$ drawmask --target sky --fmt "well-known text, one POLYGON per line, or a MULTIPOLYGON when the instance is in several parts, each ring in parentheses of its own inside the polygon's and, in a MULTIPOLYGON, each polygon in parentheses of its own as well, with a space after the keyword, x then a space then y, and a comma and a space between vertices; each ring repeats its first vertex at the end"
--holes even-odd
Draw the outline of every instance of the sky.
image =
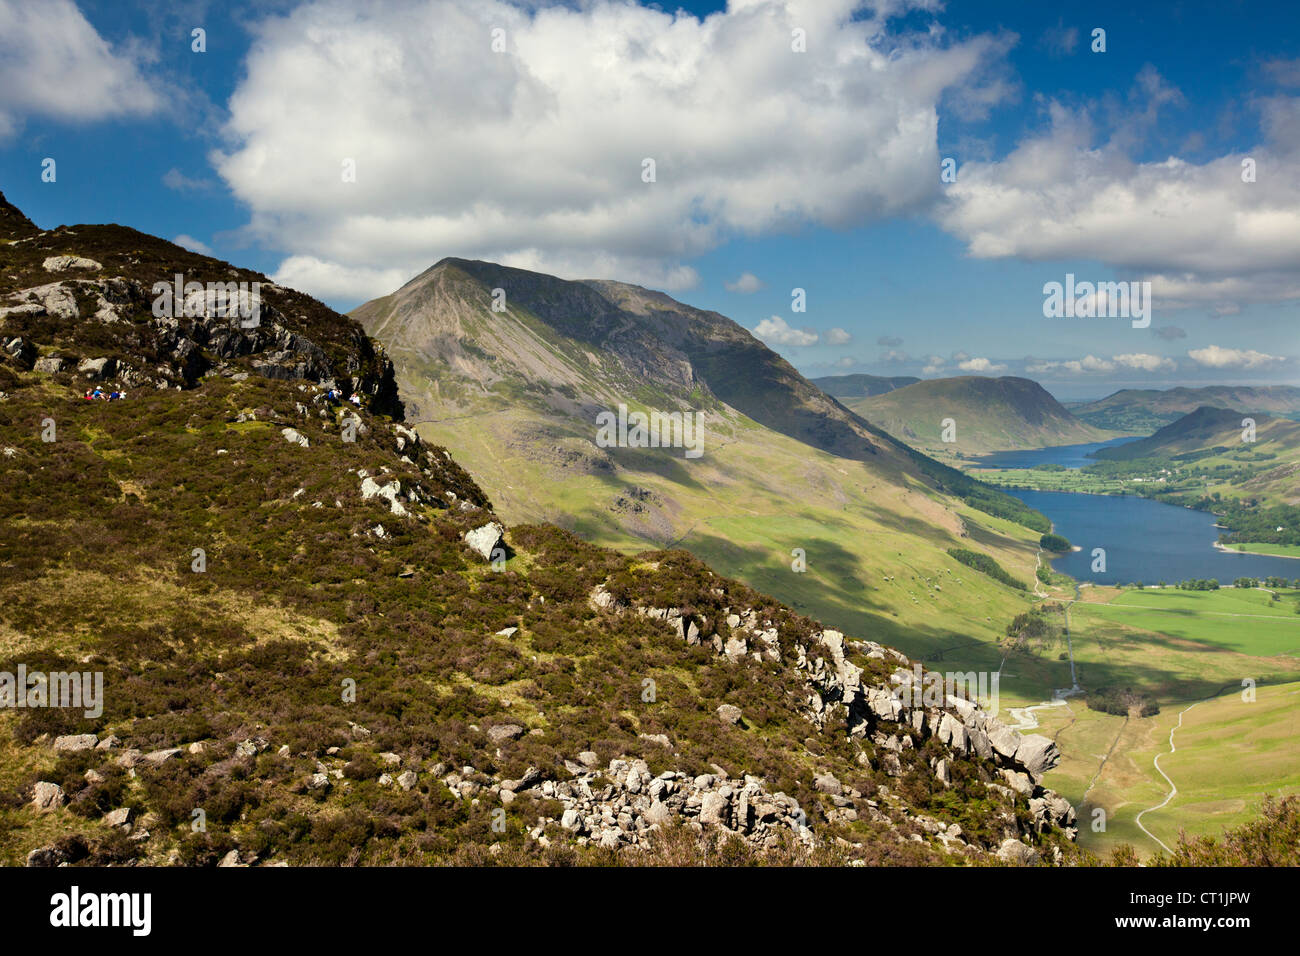
POLYGON ((113 221, 269 274, 344 311, 395 289, 445 256, 487 259, 573 278, 612 278, 660 289, 691 305, 720 311, 751 330, 806 375, 1028 375, 1064 400, 1096 398, 1123 387, 1300 383, 1300 12, 1274 1, 1025 3, 1020 0, 754 0, 681 4, 442 0, 207 2, 203 0, 0 0, 0 190, 40 226, 113 221), (1074 289, 1070 310, 1049 316, 1052 282, 1074 289), (1126 283, 1132 302, 1096 290, 1096 283, 1126 283))

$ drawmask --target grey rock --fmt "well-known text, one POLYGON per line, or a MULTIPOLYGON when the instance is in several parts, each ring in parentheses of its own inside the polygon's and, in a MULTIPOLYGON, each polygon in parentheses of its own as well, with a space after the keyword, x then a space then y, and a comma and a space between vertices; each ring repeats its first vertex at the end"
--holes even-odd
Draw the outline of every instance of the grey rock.
POLYGON ((728 704, 722 704, 716 710, 717 715, 723 722, 734 725, 739 724, 742 718, 742 711, 734 705, 728 704))
POLYGON ((77 752, 94 749, 97 745, 99 739, 93 734, 59 736, 54 741, 53 746, 54 752, 77 752))
POLYGON ((485 560, 491 560, 494 551, 503 540, 504 532, 504 527, 495 521, 489 523, 465 533, 464 540, 470 549, 481 556, 485 560))
POLYGON ((63 788, 53 782, 42 781, 35 784, 33 790, 32 805, 41 811, 49 811, 64 806, 67 802, 67 798, 63 788))
POLYGON ((487 736, 492 743, 498 745, 509 740, 515 740, 527 733, 524 727, 516 724, 499 724, 487 729, 487 736))

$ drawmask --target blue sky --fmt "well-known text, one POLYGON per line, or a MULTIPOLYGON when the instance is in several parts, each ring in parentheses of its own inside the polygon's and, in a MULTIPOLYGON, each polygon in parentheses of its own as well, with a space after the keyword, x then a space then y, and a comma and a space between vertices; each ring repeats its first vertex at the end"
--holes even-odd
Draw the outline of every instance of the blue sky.
POLYGON ((386 0, 356 10, 340 0, 261 4, 0 0, 0 189, 40 225, 112 220, 263 271, 345 310, 388 291, 448 254, 493 259, 572 277, 618 278, 664 289, 687 303, 720 311, 757 332, 806 374, 1029 374, 1066 399, 1099 396, 1120 387, 1300 382, 1300 31, 1294 6, 1260 2, 1070 3, 795 0, 661 6, 386 0), (1135 329, 1127 318, 1045 318, 1043 286, 1072 273, 1081 281, 1151 281, 1151 327, 1135 329), (939 181, 942 158, 956 160, 957 183, 939 181), (793 289, 806 290, 807 311, 791 311, 793 289), (41 181, 43 159, 57 161, 56 181, 41 181), (643 157, 657 160, 655 182, 642 178, 643 157), (1106 51, 1091 51, 1096 27, 1105 30, 1106 51), (1242 182, 1242 160, 1255 162, 1255 181, 1242 182), (204 29, 205 51, 194 52, 193 29, 204 29))

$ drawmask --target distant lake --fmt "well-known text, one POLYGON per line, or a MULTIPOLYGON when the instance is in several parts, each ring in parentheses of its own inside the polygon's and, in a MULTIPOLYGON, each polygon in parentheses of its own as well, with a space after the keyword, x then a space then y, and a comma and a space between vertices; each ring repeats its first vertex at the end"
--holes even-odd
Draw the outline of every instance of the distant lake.
POLYGON ((1052 567, 1083 582, 1102 584, 1177 582, 1187 579, 1216 579, 1224 585, 1239 577, 1281 576, 1290 579, 1300 578, 1300 560, 1273 556, 1223 552, 1212 547, 1220 532, 1214 515, 1135 496, 1108 496, 1061 492, 1002 489, 1051 518, 1057 532, 1082 549, 1053 559, 1052 567), (1107 572, 1092 573, 1093 548, 1105 548, 1107 572))
POLYGON ((1041 464, 1059 464, 1070 469, 1078 469, 1091 464, 1096 464, 1097 460, 1086 456, 1099 449, 1123 444, 1137 440, 1141 436, 1129 436, 1110 440, 1105 442, 1055 446, 1038 449, 1000 452, 974 458, 973 462, 979 467, 992 468, 1029 468, 1041 464))

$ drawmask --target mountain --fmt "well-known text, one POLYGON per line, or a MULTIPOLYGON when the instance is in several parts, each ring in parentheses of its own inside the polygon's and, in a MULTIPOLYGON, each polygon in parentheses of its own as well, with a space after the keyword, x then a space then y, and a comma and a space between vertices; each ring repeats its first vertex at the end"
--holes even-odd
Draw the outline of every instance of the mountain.
POLYGON ((827 394, 840 399, 848 399, 868 397, 886 393, 902 387, 920 382, 920 378, 909 376, 885 377, 862 374, 848 374, 850 375, 830 376, 811 379, 812 384, 820 388, 827 394))
POLYGON ((1103 399, 1073 408, 1075 416, 1097 427, 1121 431, 1127 434, 1150 433, 1203 406, 1237 409, 1247 413, 1266 414, 1277 417, 1300 419, 1300 388, 1289 386, 1209 386, 1194 388, 1181 387, 1165 390, 1121 390, 1103 399))
POLYGON ((1254 456, 1261 454, 1300 451, 1300 423, 1258 415, 1252 417, 1240 411, 1203 406, 1163 427, 1147 438, 1098 450, 1094 456, 1101 460, 1128 461, 1144 458, 1186 456, 1218 449, 1222 451, 1247 452, 1254 456), (1243 438, 1245 420, 1249 417, 1254 422, 1253 439, 1248 442, 1243 438))
MULTIPOLYGON (((1055 862, 1076 859, 1074 810, 1040 782, 1060 755, 1047 737, 1018 734, 957 690, 945 697, 924 673, 918 697, 906 691, 914 663, 880 642, 846 637, 673 549, 622 556, 543 523, 506 528, 475 478, 409 427, 388 356, 354 321, 264 277, 121 226, 88 224, 42 232, 3 208, 8 235, 0 245, 0 697, 0 860, 11 865, 548 863, 696 860, 725 837, 731 862, 870 863, 1055 862), (246 282, 258 306, 229 314, 212 286, 246 282), (181 275, 180 310, 157 295, 181 275), (123 398, 86 400, 92 387, 123 398)), ((892 459, 845 417, 825 434, 875 461, 892 459)), ((683 366, 664 375, 717 408, 683 366)), ((804 423, 797 409, 779 420, 796 430, 804 423)), ((592 369, 616 371, 593 352, 592 369)), ((483 361, 468 345, 458 361, 483 361)))
POLYGON ((962 376, 921 381, 884 394, 848 401, 849 407, 893 434, 930 453, 962 458, 1003 450, 1024 449, 1102 441, 1116 437, 1077 419, 1035 381, 1017 377, 962 376), (952 419, 955 441, 944 442, 944 422, 952 419))
POLYGON ((683 547, 718 569, 841 628, 886 636, 917 656, 942 653, 956 627, 972 634, 971 667, 995 662, 1004 622, 1023 610, 1024 596, 977 574, 963 577, 962 593, 935 591, 932 584, 962 569, 947 551, 976 543, 1021 580, 1033 580, 1037 534, 1048 529, 1046 519, 1012 499, 916 453, 826 395, 739 325, 716 313, 692 308, 658 292, 612 281, 571 281, 488 263, 446 258, 392 293, 351 313, 391 353, 414 426, 431 441, 445 445, 476 475, 507 520, 554 522, 601 544, 633 551, 649 545, 683 547), (683 450, 601 446, 597 419, 623 405, 642 411, 701 412, 705 423, 700 457, 688 458, 683 450), (997 516, 1025 521, 1038 533, 1004 523, 997 516))

